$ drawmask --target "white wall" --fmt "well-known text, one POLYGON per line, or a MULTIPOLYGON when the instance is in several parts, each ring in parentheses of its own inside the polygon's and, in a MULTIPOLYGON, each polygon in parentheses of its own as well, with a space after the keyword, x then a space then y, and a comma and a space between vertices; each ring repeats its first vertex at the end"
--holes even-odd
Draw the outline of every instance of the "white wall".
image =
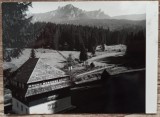
POLYGON ((62 111, 68 108, 72 107, 71 102, 71 97, 68 97, 61 99, 47 102, 33 106, 29 108, 30 115, 31 114, 52 114, 57 112, 62 111), (48 106, 54 104, 52 105, 56 104, 54 105, 57 106, 52 109, 51 108, 49 109, 50 106, 48 106))
POLYGON ((29 108, 24 104, 13 97, 12 98, 12 109, 15 113, 20 114, 28 114, 29 112, 29 108), (21 110, 21 106, 23 106, 23 110, 21 110), (17 104, 18 102, 18 106, 17 108, 17 104), (27 113, 26 111, 27 108, 27 113))

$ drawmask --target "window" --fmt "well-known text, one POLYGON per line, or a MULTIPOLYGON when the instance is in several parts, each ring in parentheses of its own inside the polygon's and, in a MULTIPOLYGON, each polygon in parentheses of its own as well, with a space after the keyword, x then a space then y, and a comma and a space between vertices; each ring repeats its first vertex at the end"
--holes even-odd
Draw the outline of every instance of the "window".
POLYGON ((19 106, 18 101, 17 103, 17 109, 19 106))
POLYGON ((28 113, 28 109, 26 107, 26 115, 28 113))
POLYGON ((23 111, 23 106, 21 104, 21 111, 23 111))
POLYGON ((56 103, 48 104, 48 110, 52 110, 56 108, 57 107, 57 103, 55 102, 56 103))
POLYGON ((32 84, 32 87, 35 87, 35 84, 32 84))

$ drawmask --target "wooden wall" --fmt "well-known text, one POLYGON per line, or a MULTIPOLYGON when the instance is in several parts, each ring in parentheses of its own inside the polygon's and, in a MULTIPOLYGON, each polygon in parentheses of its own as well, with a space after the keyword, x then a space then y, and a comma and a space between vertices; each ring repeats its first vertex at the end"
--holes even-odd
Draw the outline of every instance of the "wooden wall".
MULTIPOLYGON (((142 114, 82 114, 84 115, 78 114, 62 114, 46 115, 22 115, 25 117, 98 117, 96 116, 101 117, 160 117, 160 71, 159 69, 158 76, 158 85, 157 83, 158 89, 158 99, 157 110, 157 114, 148 115, 142 114)), ((3 79, 2 62, 2 14, 1 5, 0 8, 0 117, 3 117, 8 115, 4 115, 3 112, 4 107, 3 102, 3 79)), ((0 0, 0 2, 12 2, 19 1, 17 2, 24 1, 67 1, 65 0, 0 0)), ((160 53, 158 56, 158 66, 160 69, 160 53)), ((9 117, 20 117, 20 115, 9 115, 9 117)), ((159 35, 160 33, 160 22, 159 24, 159 35)), ((159 38, 159 42, 158 44, 160 45, 160 35, 159 38)), ((159 52, 160 50, 160 46, 159 47, 159 52)), ((69 1, 73 1, 75 0, 71 0, 69 1)), ((80 1, 84 1, 86 0, 82 0, 80 1)), ((160 15, 159 13, 159 17, 160 19, 160 15)), ((160 13, 160 8, 159 11, 160 13)), ((94 0, 96 1, 98 0, 94 0)), ((112 0, 114 1, 116 0, 112 0)))

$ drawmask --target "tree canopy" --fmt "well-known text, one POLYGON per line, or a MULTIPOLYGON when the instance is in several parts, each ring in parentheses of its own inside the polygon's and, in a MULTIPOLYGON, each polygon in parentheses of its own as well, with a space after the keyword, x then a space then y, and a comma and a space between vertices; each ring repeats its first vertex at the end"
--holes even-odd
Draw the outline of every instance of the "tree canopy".
POLYGON ((27 41, 28 41, 26 37, 27 37, 26 34, 27 34, 26 31, 28 24, 30 23, 31 17, 29 18, 26 17, 26 11, 27 11, 29 6, 31 6, 31 2, 4 2, 6 3, 2 3, 2 19, 3 37, 3 45, 4 53, 9 48, 14 48, 16 52, 16 56, 18 56, 23 48, 24 48, 27 41))

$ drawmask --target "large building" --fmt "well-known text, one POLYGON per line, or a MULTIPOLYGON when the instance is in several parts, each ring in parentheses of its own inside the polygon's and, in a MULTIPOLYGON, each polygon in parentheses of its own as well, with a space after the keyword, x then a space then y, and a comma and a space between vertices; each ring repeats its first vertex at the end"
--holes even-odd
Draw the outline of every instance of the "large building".
POLYGON ((71 103, 70 90, 71 81, 69 76, 65 74, 62 70, 55 68, 52 64, 46 63, 46 58, 29 58, 17 71, 17 73, 15 77, 11 80, 12 94, 12 109, 15 113, 22 114, 51 114, 61 112, 66 110, 72 107, 71 103))

